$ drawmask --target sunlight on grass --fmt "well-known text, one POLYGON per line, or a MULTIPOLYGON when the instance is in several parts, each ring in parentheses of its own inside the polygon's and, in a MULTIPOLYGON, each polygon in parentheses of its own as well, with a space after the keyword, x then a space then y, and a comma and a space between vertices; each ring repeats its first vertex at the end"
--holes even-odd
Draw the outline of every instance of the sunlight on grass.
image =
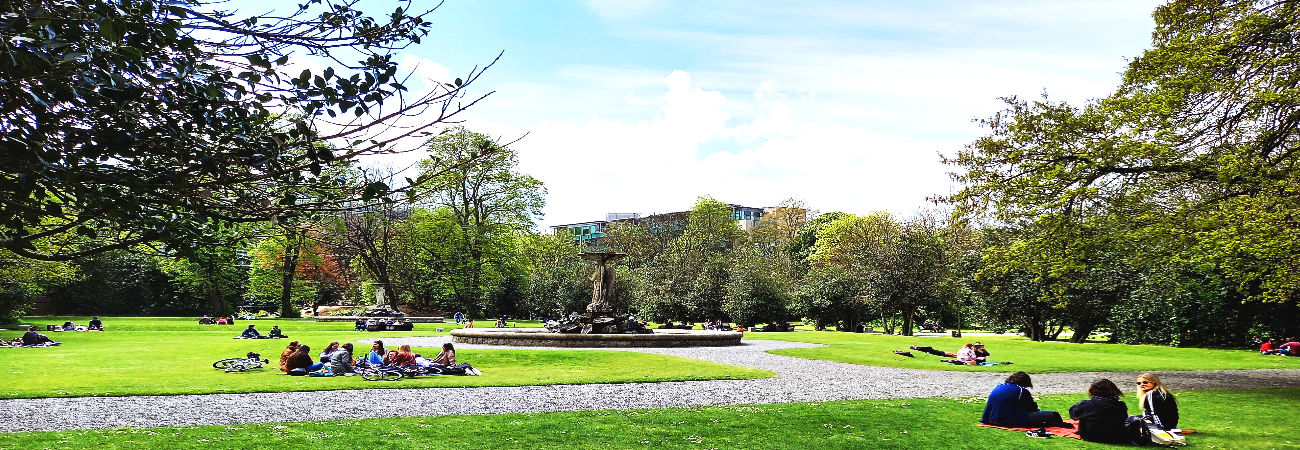
MULTIPOLYGON (((359 339, 381 339, 393 349, 412 336, 447 335, 432 330, 455 328, 455 324, 418 324, 413 332, 353 332, 351 322, 314 322, 309 319, 241 321, 234 326, 199 325, 191 318, 105 318, 106 332, 48 333, 53 339, 65 342, 60 347, 19 349, 0 348, 5 353, 0 368, 0 398, 53 397, 107 395, 181 394, 333 390, 338 389, 539 385, 760 378, 774 376, 771 372, 677 357, 629 352, 593 350, 542 350, 524 349, 490 350, 460 349, 458 359, 472 364, 484 373, 477 377, 451 376, 414 378, 393 383, 370 383, 358 377, 289 377, 273 366, 244 373, 225 373, 210 367, 214 360, 257 352, 277 366, 280 353, 290 340, 300 340, 319 352, 331 341, 356 342, 358 353, 370 346, 359 339), (264 331, 278 324, 291 339, 263 340, 231 339, 249 323, 255 323, 264 331)), ((430 356, 437 353, 437 348, 415 346, 413 350, 430 356)), ((58 324, 65 318, 40 318, 58 324)), ((84 324, 85 318, 67 318, 84 324)))
POLYGON ((942 336, 905 336, 825 331, 798 331, 783 333, 747 333, 744 339, 753 340, 770 339, 822 344, 828 347, 819 348, 774 350, 770 353, 802 358, 834 361, 865 365, 940 370, 1000 372, 1022 370, 1032 373, 1090 371, 1153 371, 1300 368, 1300 359, 1260 355, 1252 349, 1232 350, 1096 343, 1076 344, 1065 342, 1034 342, 1020 336, 968 336, 961 338, 942 336), (955 353, 965 342, 983 341, 991 353, 990 361, 1009 361, 1014 365, 980 366, 960 366, 939 362, 946 358, 909 350, 911 345, 926 346, 955 353), (910 358, 893 354, 894 349, 909 351, 916 357, 910 358))

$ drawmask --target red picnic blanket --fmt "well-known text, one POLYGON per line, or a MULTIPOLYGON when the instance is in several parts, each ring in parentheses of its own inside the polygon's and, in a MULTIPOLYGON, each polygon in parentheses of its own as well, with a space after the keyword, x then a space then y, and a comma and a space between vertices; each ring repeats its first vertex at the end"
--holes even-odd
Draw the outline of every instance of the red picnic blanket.
MULTIPOLYGON (((1078 421, 1072 419, 1065 422, 1072 424, 1074 428, 1054 427, 1044 427, 1046 431, 1047 431, 1054 435, 1059 436, 1077 439, 1083 439, 1077 433, 1078 421)), ((1039 427, 1007 427, 1003 426, 979 423, 980 426, 1002 429, 1013 430, 1024 432, 1037 429, 1039 427)))

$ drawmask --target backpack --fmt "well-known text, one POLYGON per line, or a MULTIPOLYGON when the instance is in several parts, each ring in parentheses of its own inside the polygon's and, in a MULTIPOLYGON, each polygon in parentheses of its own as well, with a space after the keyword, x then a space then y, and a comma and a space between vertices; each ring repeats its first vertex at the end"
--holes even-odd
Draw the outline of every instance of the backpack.
POLYGON ((1133 445, 1140 446, 1152 445, 1151 431, 1142 416, 1130 416, 1125 419, 1124 425, 1127 435, 1133 445))

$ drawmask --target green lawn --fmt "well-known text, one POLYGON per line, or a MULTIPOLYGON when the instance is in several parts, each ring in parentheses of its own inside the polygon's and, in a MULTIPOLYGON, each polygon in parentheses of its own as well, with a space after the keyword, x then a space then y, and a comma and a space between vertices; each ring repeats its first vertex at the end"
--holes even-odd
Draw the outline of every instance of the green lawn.
MULTIPOLYGON (((433 330, 457 328, 455 324, 416 324, 416 332, 353 332, 351 322, 314 322, 309 319, 293 320, 240 321, 234 326, 198 325, 192 318, 104 318, 107 332, 45 333, 64 345, 50 348, 0 348, 0 398, 59 397, 102 395, 196 394, 205 393, 298 391, 368 388, 503 386, 757 378, 775 376, 770 372, 676 357, 628 352, 592 350, 459 350, 458 360, 472 364, 484 374, 480 376, 421 377, 390 383, 368 382, 358 377, 289 377, 273 367, 242 373, 225 373, 210 367, 213 361, 254 351, 278 364, 279 355, 290 340, 299 340, 311 346, 316 354, 332 341, 346 342, 380 337, 392 349, 407 336, 447 335, 433 330), (291 339, 259 340, 231 339, 251 322, 264 332, 278 324, 291 339)), ((58 323, 68 319, 84 325, 86 317, 67 318, 59 317, 27 321, 35 324, 58 323)), ((431 357, 439 349, 415 347, 415 351, 431 357)), ((4 330, 0 336, 10 340, 22 333, 4 330)), ((370 345, 356 343, 358 354, 370 345)))
POLYGON ((1300 368, 1300 357, 1263 356, 1251 349, 1231 350, 1095 343, 1075 344, 1064 342, 1034 342, 1020 336, 912 337, 863 333, 851 333, 828 331, 797 331, 781 333, 745 333, 746 340, 770 339, 823 344, 829 346, 821 348, 775 350, 771 353, 810 359, 827 360, 866 365, 942 370, 1002 372, 1020 370, 1032 373, 1090 371, 1151 371, 1300 368), (959 366, 939 362, 940 357, 914 351, 915 359, 892 354, 892 350, 908 350, 911 345, 928 346, 955 353, 965 342, 982 341, 989 350, 993 361, 1010 361, 1015 365, 979 366, 959 366))
MULTIPOLYGON (((983 398, 941 398, 933 399, 871 400, 786 404, 522 414, 423 417, 169 428, 17 433, 2 436, 0 448, 80 448, 93 444, 105 448, 351 448, 380 445, 386 448, 922 448, 1116 448, 1067 438, 1031 439, 1018 432, 975 426, 983 406, 983 398)), ((1259 449, 1299 447, 1300 442, 1286 418, 1300 414, 1300 388, 1226 391, 1189 391, 1178 393, 1183 425, 1198 431, 1188 436, 1189 445, 1199 448, 1259 449)), ((1042 408, 1065 411, 1083 395, 1044 395, 1039 398, 1042 408)), ((1135 411, 1134 400, 1126 397, 1131 412, 1135 411)))

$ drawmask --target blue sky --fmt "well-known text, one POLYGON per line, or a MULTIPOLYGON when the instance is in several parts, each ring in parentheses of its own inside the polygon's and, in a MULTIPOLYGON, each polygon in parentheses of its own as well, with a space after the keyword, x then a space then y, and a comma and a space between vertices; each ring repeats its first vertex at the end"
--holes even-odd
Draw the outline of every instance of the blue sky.
MULTIPOLYGON (((479 92, 496 91, 465 116, 469 128, 508 140, 528 134, 513 146, 520 152, 521 170, 545 182, 550 194, 542 226, 599 219, 607 212, 654 213, 689 209, 699 196, 757 207, 776 205, 789 197, 801 200, 814 210, 863 214, 882 209, 905 217, 929 206, 924 198, 954 189, 937 155, 955 153, 983 131, 971 119, 986 117, 1000 109, 999 96, 1037 97, 1046 91, 1053 99, 1079 102, 1109 94, 1128 60, 1149 46, 1154 1, 816 1, 782 2, 620 0, 553 1, 449 0, 433 15, 434 35, 403 55, 407 66, 432 79, 456 78, 505 51, 501 61, 473 86, 479 92)), ((389 2, 365 0, 361 7, 389 11, 389 2)))

